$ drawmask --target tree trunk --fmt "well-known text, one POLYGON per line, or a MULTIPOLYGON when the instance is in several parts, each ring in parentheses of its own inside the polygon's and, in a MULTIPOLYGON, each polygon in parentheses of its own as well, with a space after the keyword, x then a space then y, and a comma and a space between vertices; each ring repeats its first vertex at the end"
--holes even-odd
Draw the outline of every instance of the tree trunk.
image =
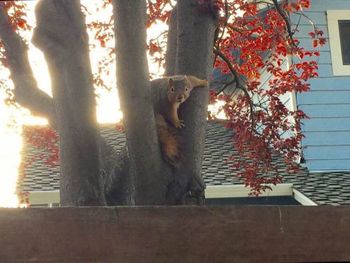
MULTIPOLYGON (((184 141, 183 146, 184 162, 182 166, 176 173, 175 180, 170 189, 175 203, 200 204, 204 202, 204 190, 205 186, 201 174, 201 170, 206 130, 206 122, 208 98, 208 88, 202 89, 193 89, 190 97, 180 108, 180 116, 185 122, 185 127, 180 131, 184 141)), ((210 14, 210 12, 205 12, 199 8, 198 0, 179 0, 177 4, 176 17, 178 22, 171 21, 172 25, 177 25, 176 33, 177 37, 175 74, 182 74, 193 75, 205 79, 210 80, 212 69, 212 52, 215 28, 216 22, 210 14)), ((174 59, 174 55, 170 55, 166 57, 174 59)), ((169 40, 175 41, 171 34, 169 40)), ((173 61, 165 61, 170 65, 173 61)), ((166 52, 173 52, 171 49, 166 52)), ((168 43, 168 47, 173 46, 168 43)))
POLYGON ((52 80, 52 89, 57 119, 57 126, 60 138, 60 195, 61 205, 66 206, 89 205, 105 205, 105 200, 99 173, 99 150, 94 93, 88 47, 88 40, 85 24, 79 0, 64 0, 56 1, 50 0, 40 2, 36 7, 37 26, 34 33, 33 42, 44 52, 52 80))
POLYGON ((123 114, 127 141, 127 145, 130 158, 129 180, 135 184, 135 204, 149 205, 164 204, 166 196, 168 177, 161 171, 162 163, 156 128, 150 88, 148 66, 146 54, 146 5, 145 1, 113 0, 114 7, 116 46, 117 70, 117 83, 123 114))

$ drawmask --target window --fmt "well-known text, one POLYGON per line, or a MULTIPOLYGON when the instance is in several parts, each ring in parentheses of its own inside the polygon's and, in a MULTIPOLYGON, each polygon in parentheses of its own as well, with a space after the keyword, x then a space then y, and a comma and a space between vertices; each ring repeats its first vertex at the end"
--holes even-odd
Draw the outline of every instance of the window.
POLYGON ((350 65, 350 20, 340 20, 338 21, 339 27, 339 31, 341 46, 342 55, 342 59, 343 65, 350 65))
POLYGON ((332 62, 333 70, 334 75, 350 75, 350 10, 328 10, 327 13, 328 26, 330 47, 331 51, 332 62))

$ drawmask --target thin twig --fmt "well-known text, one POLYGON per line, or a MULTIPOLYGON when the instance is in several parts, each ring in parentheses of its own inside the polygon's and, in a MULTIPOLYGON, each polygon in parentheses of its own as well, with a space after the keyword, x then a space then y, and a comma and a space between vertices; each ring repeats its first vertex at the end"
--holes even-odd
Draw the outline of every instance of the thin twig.
POLYGON ((290 22, 286 14, 281 8, 281 7, 278 2, 278 0, 273 0, 273 1, 275 8, 280 15, 283 19, 285 21, 286 27, 288 34, 289 37, 293 46, 297 48, 297 46, 294 42, 294 38, 293 37, 294 33, 292 32, 290 22))
POLYGON ((222 92, 229 86, 236 82, 235 79, 229 82, 224 84, 222 88, 215 94, 218 95, 222 92))
POLYGON ((237 88, 243 91, 249 102, 251 116, 252 126, 252 130, 254 130, 255 124, 255 120, 253 115, 254 109, 253 102, 249 93, 247 89, 241 85, 238 74, 227 57, 219 50, 214 48, 213 52, 218 56, 225 62, 229 69, 231 73, 234 77, 234 80, 233 80, 236 84, 236 88, 237 88))

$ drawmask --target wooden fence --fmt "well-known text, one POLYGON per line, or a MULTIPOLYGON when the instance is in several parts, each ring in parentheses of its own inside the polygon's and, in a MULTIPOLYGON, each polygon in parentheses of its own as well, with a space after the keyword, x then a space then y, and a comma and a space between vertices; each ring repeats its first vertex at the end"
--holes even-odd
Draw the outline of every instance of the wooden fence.
POLYGON ((339 207, 265 206, 231 206, 229 207, 116 207, 56 208, 0 209, 0 262, 109 262, 139 262, 143 263, 190 262, 239 262, 339 262, 350 261, 350 207, 346 206, 339 207))

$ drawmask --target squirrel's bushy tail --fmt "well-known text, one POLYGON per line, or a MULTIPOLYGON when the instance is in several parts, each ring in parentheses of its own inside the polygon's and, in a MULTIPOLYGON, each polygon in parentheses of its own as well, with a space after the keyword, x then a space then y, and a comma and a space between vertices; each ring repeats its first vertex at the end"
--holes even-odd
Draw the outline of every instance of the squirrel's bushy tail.
POLYGON ((156 121, 158 136, 163 158, 167 162, 171 165, 177 168, 181 160, 181 142, 180 137, 177 130, 173 127, 170 126, 166 121, 162 115, 158 114, 156 114, 156 121))

